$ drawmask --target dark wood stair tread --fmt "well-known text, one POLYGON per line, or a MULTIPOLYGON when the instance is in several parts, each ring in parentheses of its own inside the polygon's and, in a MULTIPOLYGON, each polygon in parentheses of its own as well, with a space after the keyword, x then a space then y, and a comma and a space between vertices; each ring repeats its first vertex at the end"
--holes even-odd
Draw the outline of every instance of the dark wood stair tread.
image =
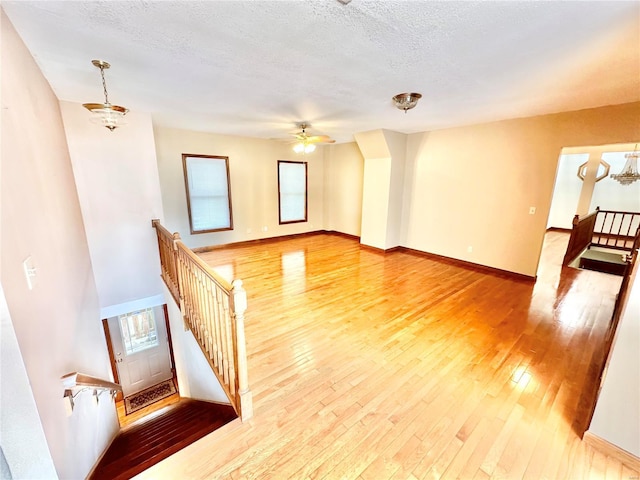
POLYGON ((91 479, 127 479, 141 472, 238 417, 231 406, 189 399, 182 399, 163 414, 123 430, 119 433, 90 476, 91 479))

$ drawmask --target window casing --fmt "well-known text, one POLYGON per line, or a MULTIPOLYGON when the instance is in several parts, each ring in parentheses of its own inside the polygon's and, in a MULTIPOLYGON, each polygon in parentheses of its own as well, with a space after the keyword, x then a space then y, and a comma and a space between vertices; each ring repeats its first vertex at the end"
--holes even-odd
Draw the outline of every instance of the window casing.
POLYGON ((187 203, 191 234, 214 232, 234 229, 233 228, 228 156, 217 156, 184 154, 182 155, 187 203))
POLYGON ((279 224, 298 223, 307 221, 307 205, 308 201, 307 196, 307 162, 286 161, 278 160, 278 181, 279 203, 279 224))

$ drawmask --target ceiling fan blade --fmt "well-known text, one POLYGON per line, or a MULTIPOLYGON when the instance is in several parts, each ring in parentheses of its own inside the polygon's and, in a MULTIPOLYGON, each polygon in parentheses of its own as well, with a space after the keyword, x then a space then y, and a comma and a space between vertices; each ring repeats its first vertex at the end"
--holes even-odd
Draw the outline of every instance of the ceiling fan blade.
POLYGON ((307 137, 307 142, 310 143, 335 143, 335 140, 331 139, 328 135, 315 135, 317 136, 313 136, 307 137))

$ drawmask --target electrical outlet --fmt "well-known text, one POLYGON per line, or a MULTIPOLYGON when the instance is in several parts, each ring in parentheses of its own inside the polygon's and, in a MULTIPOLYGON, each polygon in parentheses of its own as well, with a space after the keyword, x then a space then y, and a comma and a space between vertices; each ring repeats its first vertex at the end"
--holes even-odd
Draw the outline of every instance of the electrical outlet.
POLYGON ((468 246, 467 248, 467 252, 470 253, 472 253, 473 249, 473 247, 472 246, 468 246))
POLYGON ((533 207, 533 206, 529 208, 529 213, 530 215, 534 215, 536 212, 536 207, 533 207))
POLYGON ((252 233, 252 229, 251 228, 247 228, 247 234, 251 234, 252 233))
POLYGON ((262 232, 266 232, 268 231, 268 227, 267 226, 263 226, 262 228, 262 232))

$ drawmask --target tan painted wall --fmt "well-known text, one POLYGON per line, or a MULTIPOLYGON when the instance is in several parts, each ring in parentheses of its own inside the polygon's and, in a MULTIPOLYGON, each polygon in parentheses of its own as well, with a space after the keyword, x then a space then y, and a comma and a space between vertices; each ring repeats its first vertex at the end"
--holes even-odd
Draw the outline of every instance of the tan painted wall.
POLYGON ((352 142, 347 144, 331 145, 325 149, 324 209, 325 217, 325 229, 360 236, 361 230, 363 180, 364 170, 364 160, 356 143, 352 142))
POLYGON ((411 173, 410 195, 405 204, 403 223, 408 247, 535 277, 551 199, 557 163, 562 147, 630 142, 640 136, 640 102, 629 104, 456 128, 410 135, 407 174, 411 173), (529 209, 536 206, 536 215, 529 215, 529 209))
MULTIPOLYGON (((83 478, 119 428, 113 403, 102 399, 97 407, 88 393, 76 397, 76 410, 67 418, 62 400, 63 390, 59 376, 75 371, 110 379, 111 371, 99 314, 98 297, 58 101, 30 54, 2 12, 1 49, 2 62, 1 203, 1 280, 13 325, 42 425, 57 473, 62 478, 83 478), (34 290, 27 289, 22 263, 29 255, 38 271, 34 290)), ((39 462, 35 449, 31 454, 33 462, 39 462)))
POLYGON ((191 248, 299 233, 324 229, 324 147, 320 147, 312 154, 301 156, 294 153, 290 146, 277 141, 164 128, 155 128, 156 148, 166 226, 172 231, 178 231, 187 245, 191 248), (212 233, 190 235, 181 153, 216 155, 229 157, 234 230, 212 233), (277 160, 302 160, 308 162, 308 222, 283 225, 278 225, 278 205, 277 160))

